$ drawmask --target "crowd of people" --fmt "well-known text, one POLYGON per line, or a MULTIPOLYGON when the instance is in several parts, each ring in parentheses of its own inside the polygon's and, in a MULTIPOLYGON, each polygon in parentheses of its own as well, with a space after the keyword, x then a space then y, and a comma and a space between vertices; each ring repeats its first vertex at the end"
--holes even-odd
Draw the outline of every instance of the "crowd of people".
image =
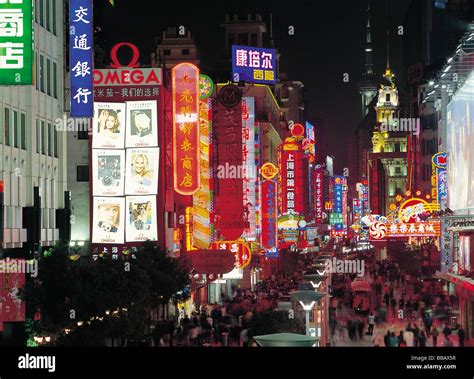
MULTIPOLYGON (((376 261, 372 253, 359 254, 359 259, 364 259, 365 267, 365 277, 360 279, 370 284, 370 290, 363 297, 353 291, 352 284, 357 277, 355 273, 333 275, 330 291, 332 297, 329 312, 329 322, 332 345, 337 345, 339 341, 355 344, 359 341, 372 342, 373 346, 397 347, 410 346, 453 346, 452 334, 457 334, 460 347, 465 345, 465 332, 458 324, 453 332, 449 309, 456 305, 457 299, 453 296, 447 296, 442 290, 441 284, 437 281, 420 282, 417 278, 413 278, 400 268, 396 261, 390 260, 376 261)), ((302 273, 311 265, 313 257, 309 255, 302 255, 298 262, 298 270, 292 275, 279 273, 268 277, 258 282, 252 291, 233 287, 232 296, 223 298, 222 304, 204 304, 189 317, 181 310, 177 325, 175 320, 162 323, 162 327, 156 330, 155 345, 206 346, 249 346, 253 338, 252 322, 254 314, 276 309, 279 301, 287 300, 290 292, 301 289, 302 273)))

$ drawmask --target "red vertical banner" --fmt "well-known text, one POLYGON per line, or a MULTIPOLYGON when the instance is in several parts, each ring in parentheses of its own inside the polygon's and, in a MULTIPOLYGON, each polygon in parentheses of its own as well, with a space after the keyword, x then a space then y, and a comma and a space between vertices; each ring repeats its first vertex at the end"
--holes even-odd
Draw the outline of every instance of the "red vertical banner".
POLYGON ((184 195, 193 195, 200 189, 200 138, 198 121, 199 111, 199 70, 195 65, 188 63, 182 63, 173 67, 172 72, 172 92, 173 114, 173 148, 174 188, 177 193, 184 195))
POLYGON ((261 195, 262 203, 261 201, 262 225, 262 248, 269 250, 275 248, 277 245, 277 185, 275 180, 265 180, 261 186, 261 195))
POLYGON ((314 180, 313 189, 314 193, 315 213, 315 221, 316 225, 320 225, 323 221, 323 206, 324 208, 323 199, 323 186, 324 174, 323 169, 316 169, 313 176, 314 180))
POLYGON ((303 215, 305 206, 303 184, 304 173, 303 168, 303 152, 300 141, 297 141, 292 138, 287 138, 284 143, 279 146, 280 170, 279 183, 281 192, 280 213, 282 215, 303 215))
POLYGON ((25 274, 25 270, 21 270, 22 267, 26 267, 26 263, 24 260, 16 259, 8 259, 6 260, 2 260, 2 272, 0 272, 0 325, 4 322, 16 322, 25 321, 25 304, 20 295, 21 290, 24 288, 26 279, 25 274))
POLYGON ((239 104, 233 107, 226 107, 221 104, 217 104, 213 109, 213 128, 215 140, 212 142, 215 148, 214 171, 214 207, 215 229, 219 231, 220 235, 216 233, 216 237, 228 240, 235 240, 241 237, 244 230, 250 224, 246 220, 246 211, 243 205, 243 176, 235 174, 241 166, 243 162, 242 149, 242 115, 241 102, 239 104))

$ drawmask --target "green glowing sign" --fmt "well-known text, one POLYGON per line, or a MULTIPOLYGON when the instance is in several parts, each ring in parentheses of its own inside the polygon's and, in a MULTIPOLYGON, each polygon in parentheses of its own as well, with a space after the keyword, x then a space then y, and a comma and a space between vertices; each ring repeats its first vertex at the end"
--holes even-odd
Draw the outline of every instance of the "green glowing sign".
POLYGON ((33 81, 33 0, 0 0, 0 85, 31 85, 33 81))

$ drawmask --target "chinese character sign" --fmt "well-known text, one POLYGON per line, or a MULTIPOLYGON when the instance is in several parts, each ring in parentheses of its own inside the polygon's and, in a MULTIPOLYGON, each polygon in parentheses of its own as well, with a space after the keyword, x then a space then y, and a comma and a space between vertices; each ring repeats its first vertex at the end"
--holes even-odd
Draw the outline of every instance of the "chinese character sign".
POLYGON ((276 80, 276 50, 272 49, 233 45, 232 48, 232 57, 233 79, 234 82, 244 81, 250 83, 275 84, 276 80))
POLYGON ((244 268, 250 264, 251 260, 251 251, 249 247, 246 243, 234 241, 219 241, 211 244, 211 249, 231 251, 234 255, 236 260, 235 263, 235 268, 240 269, 244 268))
POLYGON ((303 151, 301 147, 301 142, 290 138, 285 141, 279 148, 280 180, 281 197, 280 208, 281 215, 302 215, 304 211, 303 173, 303 151))
POLYGON ((70 74, 71 96, 71 117, 93 117, 93 29, 92 0, 70 0, 70 29, 70 74))
POLYGON ((33 0, 2 0, 0 3, 0 85, 31 85, 33 82, 33 29, 32 20, 33 4, 33 0))
POLYGON ((371 224, 369 231, 370 238, 376 240, 387 238, 412 237, 439 237, 441 234, 441 225, 440 221, 431 221, 427 222, 399 223, 389 223, 375 222, 371 224))
POLYGON ((200 187, 200 155, 199 124, 198 120, 199 108, 199 70, 195 65, 188 63, 181 63, 172 68, 172 91, 173 113, 173 147, 174 187, 175 191, 183 195, 192 195, 198 191, 200 187))
POLYGON ((447 188, 447 171, 448 170, 444 169, 437 168, 437 192, 438 200, 437 198, 439 204, 443 204, 446 202, 448 193, 447 188))
MULTIPOLYGON (((228 240, 233 240, 238 239, 249 225, 247 218, 247 211, 243 205, 243 179, 241 175, 217 175, 214 179, 214 213, 215 227, 219 230, 220 236, 228 240)), ((242 136, 242 107, 240 103, 232 108, 228 108, 219 103, 213 106, 213 126, 214 166, 213 172, 217 173, 220 167, 232 167, 236 168, 241 167, 243 160, 242 149, 243 151, 242 136)))
POLYGON ((212 185, 212 179, 210 173, 210 157, 212 146, 210 143, 211 121, 212 114, 211 109, 211 99, 200 100, 199 113, 200 143, 200 162, 201 188, 193 196, 193 245, 198 248, 207 249, 211 243, 212 233, 211 215, 212 201, 212 195, 211 191, 212 185))
POLYGON ((277 237, 276 233, 277 229, 277 188, 276 181, 272 180, 265 180, 261 186, 261 195, 262 197, 261 201, 262 223, 262 247, 269 250, 276 247, 277 241, 277 237))
POLYGON ((257 206, 256 191, 258 176, 256 173, 257 169, 255 162, 255 156, 256 152, 255 145, 255 99, 252 97, 242 97, 242 158, 243 164, 242 168, 243 184, 243 204, 245 211, 245 221, 249 223, 249 227, 245 231, 244 238, 255 239, 256 235, 256 210, 257 206))
POLYGON ((313 188, 315 201, 315 219, 316 225, 322 224, 323 218, 323 186, 324 174, 323 169, 316 169, 313 176, 314 180, 314 184, 313 188))
POLYGON ((340 176, 335 176, 334 179, 334 211, 337 213, 343 213, 343 184, 344 178, 340 176))

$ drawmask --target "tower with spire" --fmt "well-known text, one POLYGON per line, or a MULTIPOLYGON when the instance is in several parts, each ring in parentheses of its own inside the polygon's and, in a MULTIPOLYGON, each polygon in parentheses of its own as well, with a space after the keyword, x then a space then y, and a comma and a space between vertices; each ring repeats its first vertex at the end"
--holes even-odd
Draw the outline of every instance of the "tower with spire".
POLYGON ((395 84, 395 76, 390 66, 390 32, 390 15, 388 11, 387 44, 387 62, 385 72, 377 93, 377 102, 375 106, 376 120, 372 135, 372 152, 369 159, 369 178, 371 198, 371 210, 375 213, 383 215, 390 215, 390 206, 395 202, 395 196, 405 194, 407 179, 407 133, 401 130, 399 115, 400 109, 398 89, 395 84))
POLYGON ((369 110, 369 106, 372 100, 377 94, 377 80, 373 70, 373 51, 371 31, 370 12, 370 0, 368 0, 367 15, 366 33, 365 56, 365 72, 363 73, 359 82, 359 91, 361 95, 361 107, 362 117, 366 116, 369 110))

